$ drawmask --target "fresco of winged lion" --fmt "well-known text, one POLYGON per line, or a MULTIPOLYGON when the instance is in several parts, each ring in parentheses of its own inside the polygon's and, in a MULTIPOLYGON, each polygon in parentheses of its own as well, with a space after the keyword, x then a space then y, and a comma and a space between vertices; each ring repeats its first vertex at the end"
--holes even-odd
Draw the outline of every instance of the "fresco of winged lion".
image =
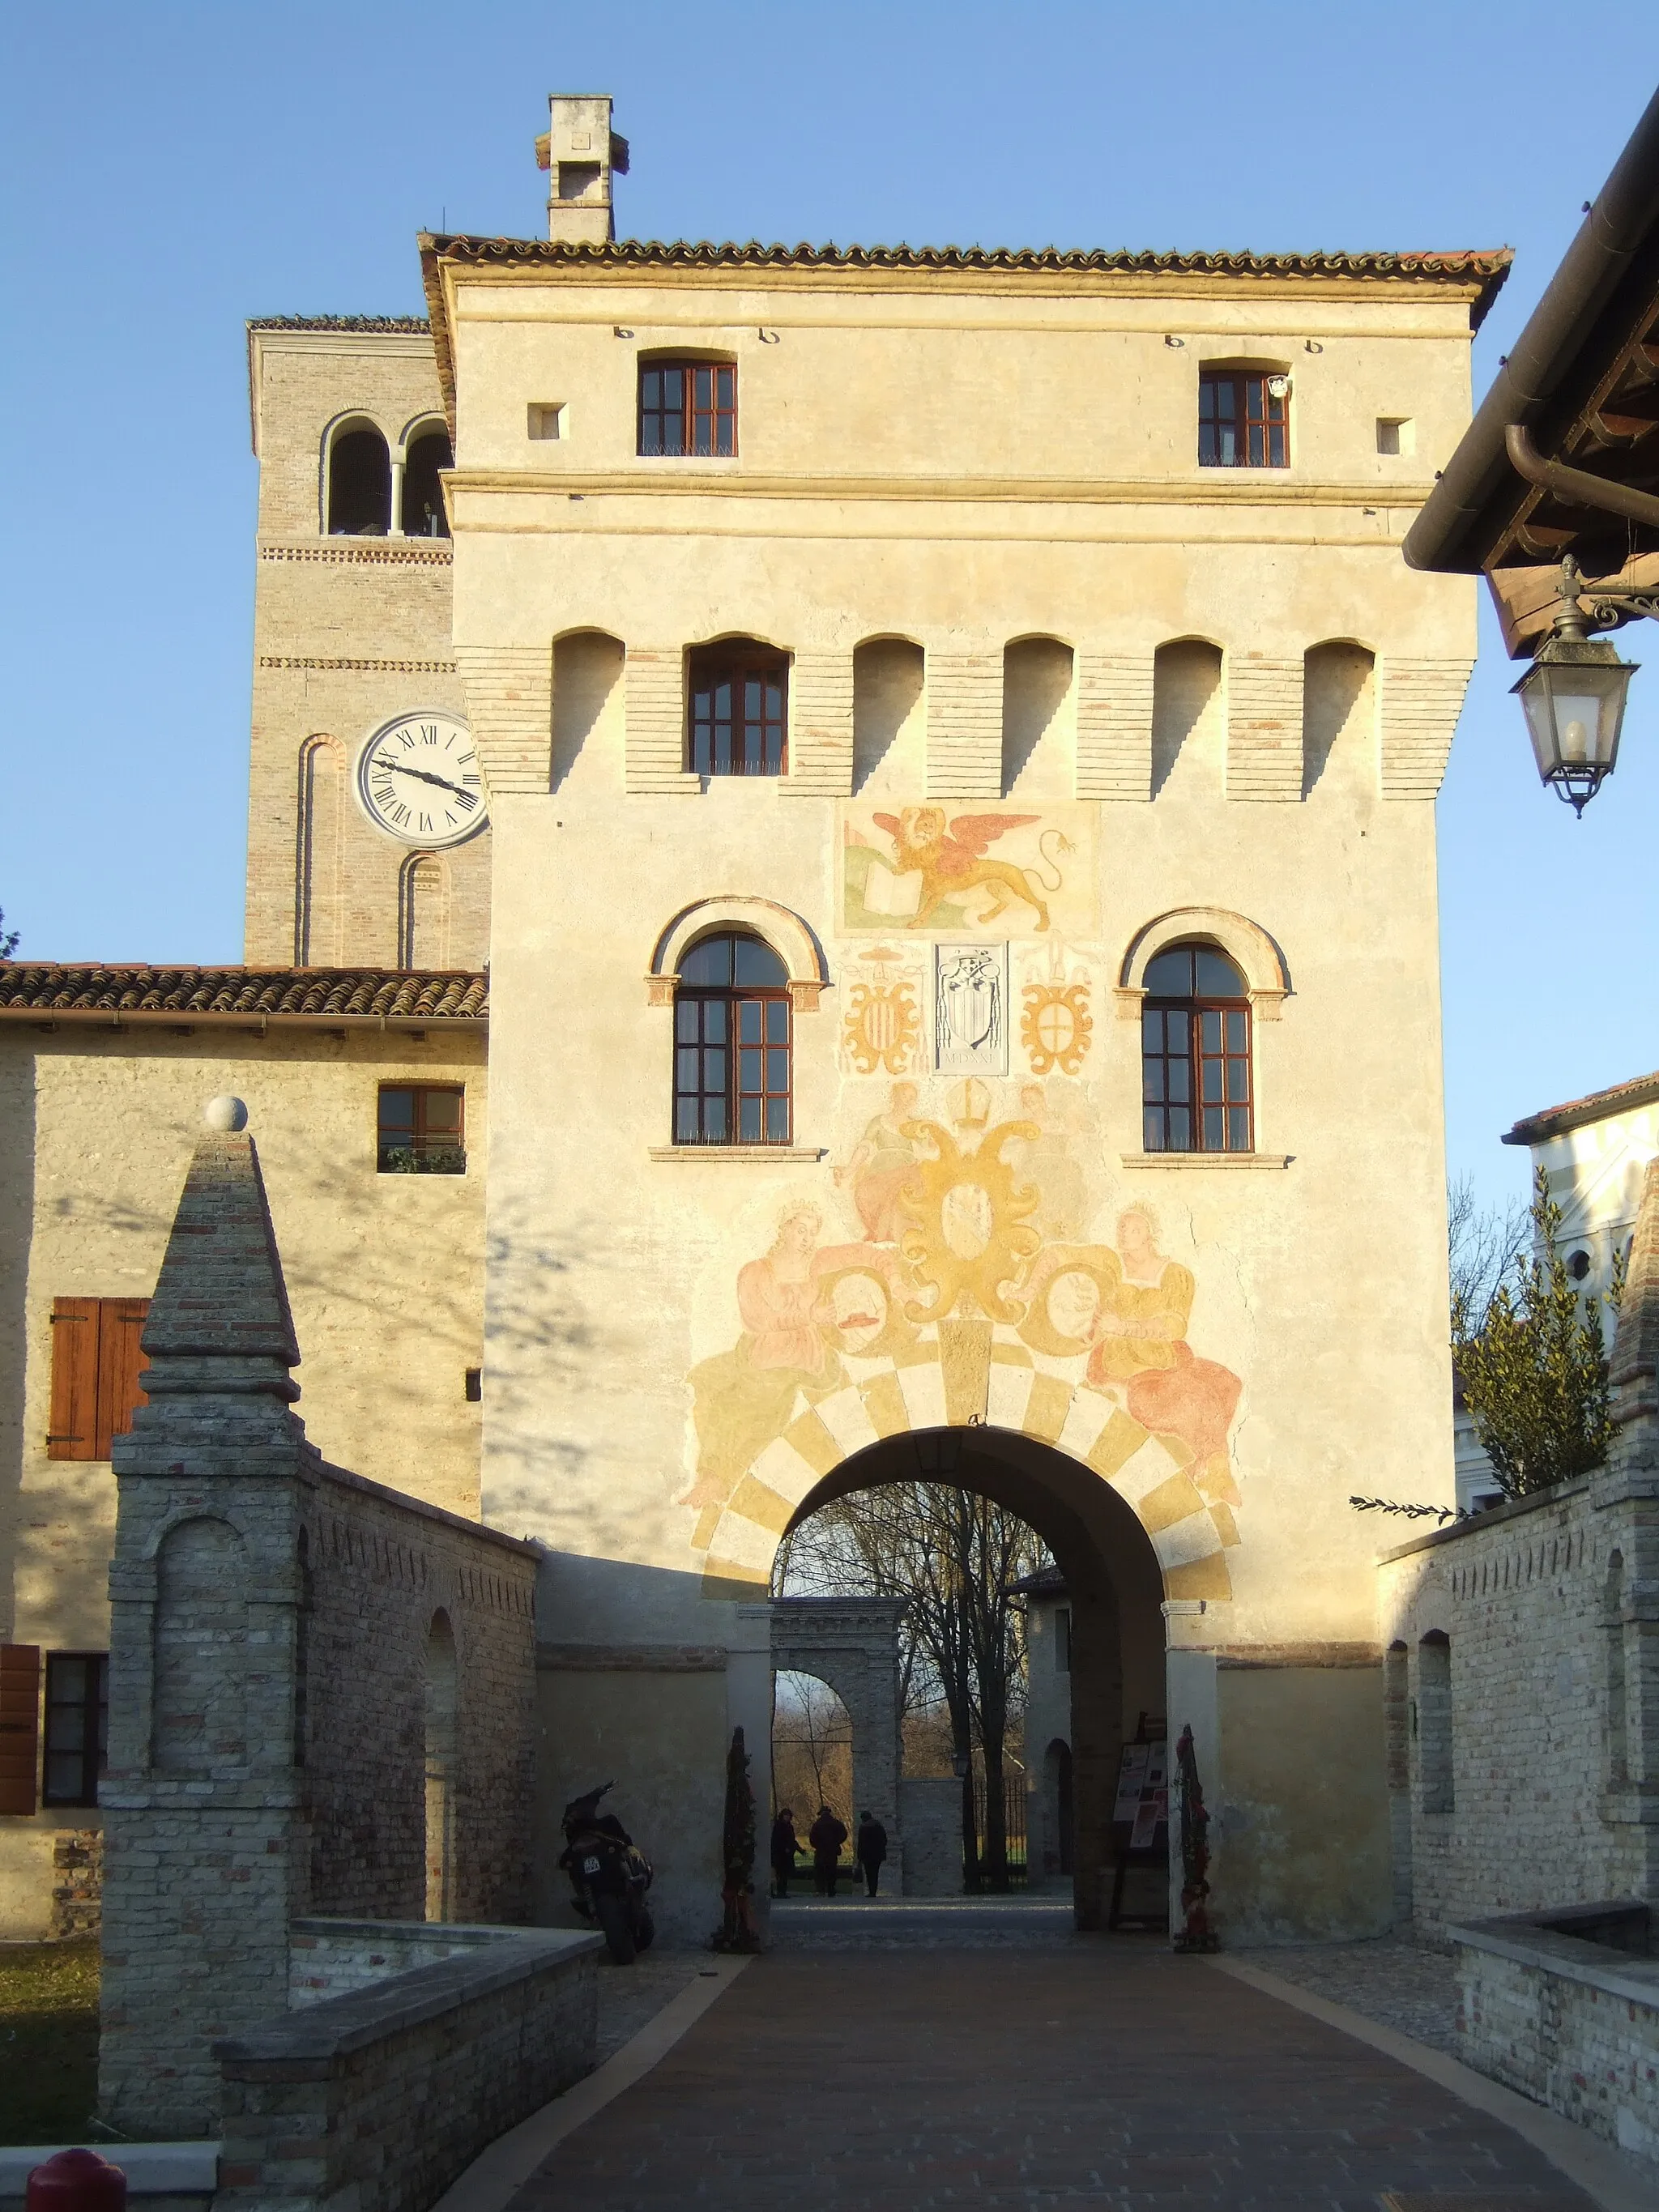
POLYGON ((1046 884, 1015 863, 986 858, 988 847, 1004 834, 1040 820, 1039 816, 1012 814, 957 815, 947 823, 945 811, 935 805, 905 807, 897 817, 878 811, 871 818, 893 841, 897 873, 921 872, 922 883, 919 907, 908 927, 924 927, 940 905, 981 886, 991 893, 993 902, 981 918, 981 926, 995 921, 1012 902, 1021 902, 1036 910, 1039 932, 1049 928, 1049 914, 1042 893, 1060 889, 1060 873, 1045 850, 1044 856, 1054 872, 1054 882, 1046 884))

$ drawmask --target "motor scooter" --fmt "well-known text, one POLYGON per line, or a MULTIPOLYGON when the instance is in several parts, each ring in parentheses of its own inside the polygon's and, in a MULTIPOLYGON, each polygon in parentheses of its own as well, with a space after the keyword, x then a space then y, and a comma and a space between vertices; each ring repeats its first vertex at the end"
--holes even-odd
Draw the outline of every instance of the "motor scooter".
POLYGON ((653 1880, 653 1868, 614 1814, 598 1812, 599 1801, 613 1785, 610 1781, 567 1804, 562 1820, 567 1845, 556 1863, 570 1877, 575 1909, 584 1920, 603 1931, 612 1960, 628 1965, 654 1940, 654 1924, 645 1899, 653 1880))

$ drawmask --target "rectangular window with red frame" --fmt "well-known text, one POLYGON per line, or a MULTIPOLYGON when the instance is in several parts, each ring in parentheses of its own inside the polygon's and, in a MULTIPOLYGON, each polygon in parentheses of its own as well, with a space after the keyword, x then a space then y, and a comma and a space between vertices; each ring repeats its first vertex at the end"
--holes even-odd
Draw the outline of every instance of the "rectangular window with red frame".
POLYGON ((737 371, 735 363, 652 358, 641 362, 639 374, 637 453, 642 457, 674 456, 732 457, 737 453, 737 371))
POLYGON ((1288 434, 1289 379, 1285 374, 1270 372, 1204 371, 1200 374, 1199 458, 1200 465, 1223 467, 1281 467, 1289 466, 1288 434))

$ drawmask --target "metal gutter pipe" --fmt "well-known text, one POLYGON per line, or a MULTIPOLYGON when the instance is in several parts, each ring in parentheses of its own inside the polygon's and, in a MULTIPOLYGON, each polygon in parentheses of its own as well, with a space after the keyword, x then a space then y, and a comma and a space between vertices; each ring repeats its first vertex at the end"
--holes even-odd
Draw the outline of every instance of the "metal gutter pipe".
POLYGON ((1629 488, 1564 464, 1547 460, 1538 453, 1528 428, 1511 422, 1504 434, 1506 456, 1517 473, 1531 483, 1551 491, 1565 501, 1659 526, 1659 496, 1629 488))
POLYGON ((1463 543, 1485 507, 1501 488, 1511 465, 1504 439, 1509 427, 1529 421, 1558 389, 1577 356, 1585 330, 1606 303, 1659 221, 1659 95, 1650 100, 1601 192, 1402 544, 1404 558, 1414 568, 1480 573, 1480 562, 1465 553, 1463 543))

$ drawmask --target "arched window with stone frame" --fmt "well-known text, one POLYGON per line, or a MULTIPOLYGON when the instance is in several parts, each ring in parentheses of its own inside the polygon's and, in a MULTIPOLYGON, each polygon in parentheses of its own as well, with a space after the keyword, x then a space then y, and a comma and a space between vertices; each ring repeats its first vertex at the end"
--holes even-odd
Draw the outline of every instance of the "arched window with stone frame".
POLYGON ((779 954, 759 936, 730 930, 704 936, 682 953, 675 994, 673 1140, 676 1146, 791 1144, 793 1127, 793 1012, 787 970, 779 954))
POLYGON ((1231 957, 1213 942, 1196 939, 1170 945, 1151 959, 1145 970, 1142 1024, 1143 1149, 1146 1152, 1249 1152, 1254 1149, 1251 1007, 1246 980, 1231 957))

